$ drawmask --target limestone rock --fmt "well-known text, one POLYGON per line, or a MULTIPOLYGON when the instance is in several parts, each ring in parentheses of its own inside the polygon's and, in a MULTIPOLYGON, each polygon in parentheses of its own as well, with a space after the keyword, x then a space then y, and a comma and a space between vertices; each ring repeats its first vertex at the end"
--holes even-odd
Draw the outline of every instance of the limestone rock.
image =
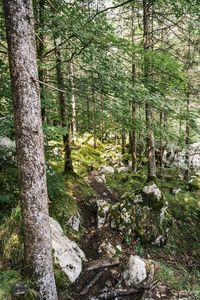
POLYGON ((142 193, 143 199, 146 204, 150 207, 153 207, 157 209, 161 209, 165 204, 163 200, 163 196, 162 193, 155 183, 150 183, 143 188, 142 193))
POLYGON ((147 277, 146 262, 138 256, 136 254, 135 256, 131 255, 129 259, 128 265, 128 269, 122 274, 124 281, 125 285, 128 286, 136 286, 142 283, 147 277))
POLYGON ((68 277, 71 283, 72 283, 77 279, 80 274, 82 270, 82 261, 86 259, 84 254, 83 252, 74 241, 71 241, 68 237, 64 235, 63 231, 60 225, 57 221, 52 218, 50 218, 50 224, 52 240, 52 245, 54 257, 55 261, 59 264, 62 270, 68 277))
POLYGON ((108 215, 110 209, 110 205, 107 201, 99 199, 97 201, 97 226, 99 229, 106 223, 108 215))
POLYGON ((100 170, 100 171, 102 174, 105 173, 109 173, 114 174, 115 171, 113 167, 109 166, 102 166, 100 170))
POLYGON ((130 169, 129 168, 128 166, 124 166, 117 168, 117 170, 118 173, 126 172, 130 169))
POLYGON ((162 196, 162 194, 159 188, 157 187, 155 183, 151 183, 153 184, 148 185, 143 188, 142 192, 147 195, 151 195, 157 199, 158 200, 160 200, 162 196))
POLYGON ((77 213, 77 214, 73 216, 69 219, 67 223, 73 230, 78 231, 79 231, 80 224, 81 222, 81 218, 79 213, 77 213))

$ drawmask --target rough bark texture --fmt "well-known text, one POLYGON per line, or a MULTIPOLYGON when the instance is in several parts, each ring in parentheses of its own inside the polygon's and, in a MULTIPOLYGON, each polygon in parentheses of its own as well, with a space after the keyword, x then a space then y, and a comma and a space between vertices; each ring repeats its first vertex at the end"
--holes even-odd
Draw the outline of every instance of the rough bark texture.
POLYGON ((70 140, 68 126, 67 122, 66 109, 66 101, 64 92, 62 92, 65 88, 64 82, 64 78, 62 70, 62 65, 60 49, 56 48, 56 67, 57 77, 57 81, 59 92, 59 104, 60 108, 61 124, 63 128, 66 128, 66 132, 63 136, 64 151, 65 155, 64 160, 64 173, 73 172, 73 168, 71 155, 70 140))
POLYGON ((32 0, 3 0, 6 22, 9 58, 11 78, 13 103, 17 152, 18 168, 20 183, 20 190, 22 214, 24 230, 25 262, 25 270, 29 275, 32 281, 35 281, 41 299, 55 300, 57 297, 51 257, 51 242, 48 211, 48 201, 46 181, 45 164, 43 144, 43 137, 41 117, 41 110, 39 92, 39 87, 37 83, 38 74, 37 70, 35 42, 32 22, 33 18, 32 4, 32 0))
MULTIPOLYGON (((147 138, 147 148, 148 170, 148 181, 155 180, 156 178, 156 166, 155 155, 154 134, 152 128, 152 124, 153 114, 151 106, 147 103, 146 104, 146 116, 147 138)), ((143 18, 144 40, 144 50, 146 54, 150 49, 152 43, 151 39, 150 20, 150 15, 152 3, 152 0, 143 0, 143 18)), ((150 66, 149 59, 145 57, 144 66, 144 77, 147 84, 150 78, 150 66)))
MULTIPOLYGON (((44 68, 42 64, 43 64, 44 45, 44 14, 45 4, 45 0, 39 0, 39 31, 38 46, 38 50, 39 68, 39 80, 42 82, 44 82, 44 68)), ((43 84, 40 83, 40 94, 42 106, 42 112, 41 110, 42 115, 42 119, 44 122, 45 118, 45 114, 44 95, 44 88, 43 84)))

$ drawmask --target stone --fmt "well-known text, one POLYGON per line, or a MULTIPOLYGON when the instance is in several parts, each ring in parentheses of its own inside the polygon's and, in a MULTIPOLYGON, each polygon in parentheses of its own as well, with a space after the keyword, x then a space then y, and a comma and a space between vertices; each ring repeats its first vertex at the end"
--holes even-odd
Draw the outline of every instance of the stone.
POLYGON ((157 199, 158 200, 160 200, 162 196, 162 194, 159 188, 157 187, 155 183, 151 183, 153 184, 148 185, 143 188, 142 192, 147 195, 151 195, 157 199))
POLYGON ((15 146, 15 142, 10 139, 7 137, 0 137, 0 164, 6 162, 6 161, 13 162, 14 162, 15 146))
POLYGON ((77 213, 77 214, 73 216, 68 220, 67 225, 69 225, 73 230, 78 231, 79 231, 80 224, 81 222, 81 218, 79 213, 77 213))
POLYGON ((79 276, 82 270, 82 261, 87 259, 86 258, 84 253, 75 242, 70 240, 67 236, 65 236, 62 229, 60 225, 57 221, 50 217, 50 224, 52 240, 52 244, 54 259, 56 263, 58 263, 62 270, 68 277, 71 283, 73 283, 79 276))
POLYGON ((108 216, 108 215, 110 208, 110 204, 106 201, 101 199, 97 199, 97 226, 99 229, 106 223, 108 216))
POLYGON ((102 174, 105 173, 109 173, 114 174, 115 171, 113 167, 109 166, 102 166, 100 170, 101 175, 102 174))
POLYGON ((165 204, 163 200, 163 196, 162 193, 155 183, 149 183, 149 184, 145 186, 142 190, 142 193, 143 201, 147 206, 152 207, 156 209, 161 209, 165 204))
POLYGON ((189 168, 192 173, 199 172, 200 170, 200 143, 198 142, 196 143, 190 144, 186 150, 186 148, 182 148, 178 146, 174 145, 168 145, 166 150, 164 151, 163 156, 163 163, 168 167, 174 167, 178 168, 183 171, 185 171, 188 167, 186 164, 186 152, 188 153, 189 159, 189 168))
POLYGON ((118 173, 127 172, 129 171, 129 167, 127 166, 124 166, 117 168, 117 171, 118 173))
POLYGON ((27 285, 23 282, 19 282, 17 283, 13 286, 12 293, 13 297, 17 297, 15 298, 20 299, 20 297, 26 294, 28 290, 28 289, 27 285))
POLYGON ((172 190, 172 194, 176 195, 182 191, 182 189, 180 188, 176 188, 172 190))
POLYGON ((95 176, 96 181, 99 183, 106 183, 106 179, 105 174, 103 174, 99 176, 95 176))
POLYGON ((135 256, 131 255, 129 259, 128 266, 128 268, 122 275, 124 282, 127 287, 130 286, 137 286, 143 282, 147 277, 146 264, 146 262, 138 256, 136 254, 135 256))
POLYGON ((112 258, 116 253, 116 250, 114 246, 107 240, 106 240, 104 241, 103 241, 100 245, 98 249, 98 253, 102 253, 103 255, 104 256, 112 258))

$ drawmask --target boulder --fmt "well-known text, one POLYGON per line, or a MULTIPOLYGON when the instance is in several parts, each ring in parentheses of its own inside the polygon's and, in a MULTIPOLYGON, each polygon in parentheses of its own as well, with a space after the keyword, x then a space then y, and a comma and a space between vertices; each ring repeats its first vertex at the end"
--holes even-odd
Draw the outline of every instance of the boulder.
POLYGON ((67 236, 65 236, 62 229, 60 225, 57 221, 52 218, 50 218, 50 224, 52 240, 52 245, 54 258, 57 263, 58 263, 62 270, 68 277, 71 283, 73 283, 79 276, 82 270, 82 261, 86 259, 84 253, 78 246, 75 242, 70 240, 67 236))
POLYGON ((127 166, 124 166, 117 168, 117 172, 120 173, 124 172, 128 172, 130 168, 127 166))
POLYGON ((102 166, 100 170, 101 175, 102 174, 105 173, 109 173, 114 174, 115 171, 113 167, 109 166, 102 166))
POLYGON ((127 287, 130 286, 137 286, 143 282, 147 277, 146 263, 143 259, 136 255, 135 256, 131 255, 129 259, 128 266, 128 268, 122 275, 124 282, 127 287))
POLYGON ((97 202, 97 226, 99 229, 106 223, 108 216, 109 211, 110 209, 110 205, 107 201, 100 199, 98 199, 97 202))
POLYGON ((151 207, 159 209, 161 209, 165 204, 163 200, 163 196, 162 193, 155 183, 149 183, 149 184, 145 186, 142 190, 142 195, 144 203, 148 206, 151 207))

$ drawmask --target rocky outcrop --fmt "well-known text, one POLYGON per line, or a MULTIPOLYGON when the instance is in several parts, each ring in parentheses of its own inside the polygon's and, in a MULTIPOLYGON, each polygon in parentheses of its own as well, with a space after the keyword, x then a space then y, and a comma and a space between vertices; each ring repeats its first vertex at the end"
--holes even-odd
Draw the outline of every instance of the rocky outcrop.
POLYGON ((187 169, 187 166, 185 162, 186 153, 186 151, 189 157, 189 168, 192 173, 195 173, 200 172, 200 143, 195 143, 190 145, 189 145, 188 149, 184 149, 178 146, 174 145, 168 145, 167 149, 164 151, 163 156, 163 163, 168 167, 173 167, 181 169, 183 171, 187 169))

